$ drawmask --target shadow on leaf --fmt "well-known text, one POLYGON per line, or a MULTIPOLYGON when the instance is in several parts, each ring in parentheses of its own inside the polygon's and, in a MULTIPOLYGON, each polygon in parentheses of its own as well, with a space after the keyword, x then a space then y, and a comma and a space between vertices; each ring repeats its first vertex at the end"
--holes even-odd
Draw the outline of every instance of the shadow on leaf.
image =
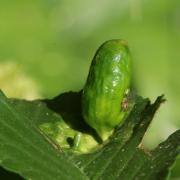
POLYGON ((57 113, 61 115, 66 123, 73 129, 83 133, 91 134, 97 141, 97 142, 102 143, 102 141, 100 137, 98 135, 95 130, 90 127, 84 120, 82 116, 81 110, 82 106, 81 101, 82 91, 78 92, 69 92, 61 94, 50 100, 43 100, 43 101, 48 107, 48 108, 57 113))

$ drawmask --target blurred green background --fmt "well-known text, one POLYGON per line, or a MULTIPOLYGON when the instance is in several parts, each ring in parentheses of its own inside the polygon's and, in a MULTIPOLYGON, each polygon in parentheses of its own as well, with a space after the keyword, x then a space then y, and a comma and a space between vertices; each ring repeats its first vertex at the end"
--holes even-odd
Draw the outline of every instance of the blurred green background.
MULTIPOLYGON (((98 46, 106 40, 118 38, 126 39, 129 43, 133 59, 133 82, 138 94, 153 100, 159 95, 164 94, 168 101, 161 107, 149 129, 144 140, 144 145, 149 148, 153 148, 161 141, 165 139, 174 131, 180 127, 180 113, 179 109, 180 105, 180 85, 179 81, 180 63, 180 0, 174 0, 170 1, 166 0, 107 0, 101 1, 93 0, 89 1, 81 0, 72 1, 68 0, 27 0, 29 1, 16 0, 8 1, 2 0, 0 3, 0 88, 10 97, 17 97, 29 99, 42 98, 50 98, 66 91, 79 91, 84 85, 92 58, 98 46)), ((180 171, 180 160, 172 171, 172 177, 180 177, 178 171, 180 171)))

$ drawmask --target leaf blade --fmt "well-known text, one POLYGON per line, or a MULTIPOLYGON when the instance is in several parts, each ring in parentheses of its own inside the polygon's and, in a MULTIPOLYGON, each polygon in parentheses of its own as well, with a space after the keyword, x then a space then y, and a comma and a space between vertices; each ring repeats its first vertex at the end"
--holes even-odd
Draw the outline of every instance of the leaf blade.
POLYGON ((2 166, 9 170, 20 173, 24 177, 30 179, 52 179, 52 177, 56 178, 60 177, 64 179, 68 179, 73 176, 77 178, 86 178, 81 171, 71 163, 68 162, 66 156, 61 153, 61 154, 56 150, 48 143, 46 141, 34 127, 32 123, 28 123, 28 119, 21 115, 18 111, 14 111, 13 108, 4 95, 0 94, 0 121, 1 129, 0 138, 1 142, 0 151, 0 161, 2 166), (69 174, 69 169, 66 168, 69 167, 71 170, 71 174, 69 174))
MULTIPOLYGON (((3 166, 4 167, 19 173, 24 177, 30 177, 33 179, 49 179, 55 177, 58 179, 120 179, 159 179, 161 174, 162 179, 165 179, 168 173, 168 169, 173 163, 178 152, 179 142, 175 136, 179 137, 179 135, 172 135, 171 141, 168 140, 164 142, 167 147, 169 141, 174 148, 170 150, 175 153, 169 159, 167 166, 163 166, 163 157, 165 154, 164 148, 160 149, 157 148, 153 151, 148 152, 143 149, 141 142, 146 131, 156 111, 164 100, 163 96, 158 97, 154 104, 150 104, 149 100, 138 97, 136 100, 136 105, 123 125, 117 128, 115 132, 103 146, 94 152, 86 154, 77 154, 69 151, 65 152, 59 151, 58 147, 52 145, 43 134, 37 130, 39 123, 45 122, 62 121, 66 120, 66 115, 72 119, 73 117, 76 123, 80 116, 80 107, 81 95, 78 93, 64 93, 67 95, 57 97, 52 100, 38 100, 30 102, 21 100, 8 99, 4 96, 0 95, 0 105, 2 105, 2 99, 10 108, 0 106, 0 111, 1 113, 4 107, 4 117, 0 114, 0 123, 3 124, 1 119, 6 119, 6 123, 11 126, 11 131, 11 135, 14 134, 13 139, 1 126, 0 139, 3 142, 4 150, 1 143, 0 148, 0 159, 3 166), (28 150, 31 149, 31 152, 38 152, 39 161, 32 161, 32 159, 27 159, 28 155, 24 153, 19 153, 19 156, 14 160, 15 153, 13 156, 12 149, 19 152, 23 148, 28 150), (31 147, 25 139, 19 142, 19 138, 18 134, 24 134, 24 138, 32 137, 32 144, 39 146, 40 150, 35 147, 31 147), (27 163, 33 166, 27 171, 20 166, 19 165, 17 159, 26 159, 23 166, 27 167, 27 163), (4 137, 9 138, 7 142, 11 142, 11 140, 16 140, 16 147, 12 147, 3 140, 4 137), (152 168, 153 163, 158 164, 158 161, 161 161, 161 166, 157 166, 156 168, 152 168), (6 159, 10 156, 9 161, 3 161, 2 156, 6 159), (47 152, 43 157, 42 152, 45 148, 47 152), (49 171, 48 174, 43 176, 42 173, 49 171), (12 129, 13 126, 18 126, 18 129, 12 129), (6 157, 3 153, 12 155, 6 157), (24 121, 19 124, 21 117, 24 121), (42 160, 47 159, 47 164, 42 160), (62 120, 61 114, 62 112, 63 118, 62 120), (71 168, 71 174, 69 171, 71 168), (8 112, 9 114, 7 119, 8 112)), ((84 125, 82 121, 80 125, 84 125)))

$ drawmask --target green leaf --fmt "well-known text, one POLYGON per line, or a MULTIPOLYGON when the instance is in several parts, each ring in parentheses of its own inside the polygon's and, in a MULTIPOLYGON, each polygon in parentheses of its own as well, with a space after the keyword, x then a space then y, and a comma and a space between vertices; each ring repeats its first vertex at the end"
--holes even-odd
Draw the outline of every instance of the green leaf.
MULTIPOLYGON (((21 111, 18 105, 15 109, 13 101, 8 100, 1 92, 0 97, 0 154, 0 164, 5 168, 12 171, 16 172, 20 174, 27 179, 70 179, 72 176, 76 179, 81 179, 86 177, 76 166, 69 162, 69 161, 65 154, 62 155, 60 151, 52 146, 39 132, 34 122, 37 119, 35 118, 33 122, 31 117, 36 115, 32 113, 37 113, 37 118, 41 119, 45 118, 43 116, 45 112, 41 111, 43 107, 41 107, 41 103, 29 104, 26 107, 26 111, 21 111), (34 107, 35 109, 32 108, 32 105, 36 105, 34 107)), ((24 101, 20 101, 20 106, 23 106, 24 101)))
POLYGON ((175 132, 164 142, 160 144, 157 148, 152 151, 144 150, 141 144, 144 135, 156 111, 164 100, 162 96, 158 97, 154 104, 150 104, 149 100, 137 97, 135 106, 123 125, 117 128, 114 134, 110 137, 109 141, 100 146, 96 151, 86 154, 78 154, 71 151, 64 151, 57 144, 52 143, 51 139, 40 131, 38 127, 41 123, 48 122, 64 121, 74 129, 82 131, 87 128, 81 117, 81 93, 65 93, 51 100, 44 100, 28 101, 12 99, 8 99, 1 92, 0 97, 0 163, 3 168, 17 173, 27 179, 112 179, 165 179, 168 174, 168 169, 170 168, 179 152, 180 142, 180 131, 175 132))

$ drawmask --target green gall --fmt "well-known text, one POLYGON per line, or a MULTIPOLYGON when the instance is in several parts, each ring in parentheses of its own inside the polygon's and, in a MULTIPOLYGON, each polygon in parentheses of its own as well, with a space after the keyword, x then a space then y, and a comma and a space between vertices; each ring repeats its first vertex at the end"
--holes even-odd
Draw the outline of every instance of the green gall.
POLYGON ((129 50, 126 41, 122 40, 109 40, 100 46, 95 55, 92 62, 86 84, 83 89, 82 102, 82 113, 85 120, 91 127, 95 129, 102 139, 105 140, 112 132, 115 127, 121 123, 122 123, 126 112, 125 111, 122 104, 123 104, 126 93, 130 86, 131 72, 131 59, 129 50))

